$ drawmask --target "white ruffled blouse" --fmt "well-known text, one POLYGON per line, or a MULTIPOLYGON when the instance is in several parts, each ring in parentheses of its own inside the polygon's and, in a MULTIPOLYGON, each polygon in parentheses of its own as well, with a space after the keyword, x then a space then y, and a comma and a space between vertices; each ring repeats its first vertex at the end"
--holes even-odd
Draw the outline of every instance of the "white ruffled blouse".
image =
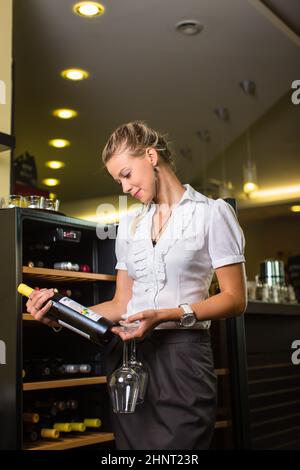
MULTIPOLYGON (((120 220, 116 242, 116 254, 117 260, 116 269, 127 270, 129 275, 133 280, 132 297, 127 306, 126 317, 147 309, 158 309, 175 308, 182 303, 192 304, 207 299, 214 269, 227 265, 245 262, 244 253, 245 238, 232 207, 222 199, 213 200, 194 190, 190 185, 185 184, 186 190, 181 199, 175 206, 165 229, 155 246, 152 245, 151 234, 152 219, 155 212, 155 203, 143 207, 144 215, 136 219, 138 222, 134 230, 134 220, 138 214, 127 214, 120 220)), ((163 322, 156 328, 180 328, 179 322, 163 322)), ((210 321, 196 322, 195 328, 206 328, 210 327, 210 321)))

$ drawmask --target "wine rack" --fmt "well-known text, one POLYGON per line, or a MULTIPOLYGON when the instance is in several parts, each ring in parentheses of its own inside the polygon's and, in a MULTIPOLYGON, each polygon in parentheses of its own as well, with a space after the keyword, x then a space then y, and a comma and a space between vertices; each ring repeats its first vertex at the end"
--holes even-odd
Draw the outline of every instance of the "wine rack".
POLYGON ((0 249, 2 262, 0 270, 0 299, 1 303, 0 324, 0 340, 6 355, 1 358, 0 375, 1 380, 0 401, 1 427, 0 432, 0 449, 58 450, 89 446, 114 448, 114 437, 110 424, 105 368, 102 348, 65 329, 57 334, 50 328, 34 320, 26 311, 26 300, 16 293, 16 287, 22 281, 34 287, 55 287, 59 290, 68 289, 71 297, 85 305, 92 305, 111 299, 114 293, 116 276, 115 268, 114 240, 101 240, 97 238, 95 224, 43 211, 18 208, 0 210, 0 221, 2 228, 0 249), (23 412, 32 400, 46 399, 50 396, 56 399, 67 398, 75 395, 82 406, 82 417, 99 417, 103 423, 97 432, 91 428, 81 433, 60 433, 59 439, 51 440, 45 438, 32 442, 23 442, 23 412), (30 364, 31 359, 53 358, 57 355, 68 363, 90 363, 99 353, 103 364, 103 371, 100 375, 49 377, 37 378, 33 380, 24 374, 24 361, 30 364), (57 227, 82 233, 78 243, 66 240, 47 241, 48 250, 28 248, 40 242, 57 227), (88 266, 90 272, 72 271, 53 269, 53 263, 67 261, 88 266), (27 266, 37 259, 44 267, 27 266), (81 298, 72 297, 74 292, 81 298))

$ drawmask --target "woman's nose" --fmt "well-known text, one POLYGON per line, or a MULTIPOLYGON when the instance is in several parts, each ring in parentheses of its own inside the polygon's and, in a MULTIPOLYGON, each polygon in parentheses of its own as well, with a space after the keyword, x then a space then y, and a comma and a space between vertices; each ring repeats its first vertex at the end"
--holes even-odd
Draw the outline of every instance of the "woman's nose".
POLYGON ((123 193, 129 193, 131 190, 131 186, 128 181, 123 181, 122 183, 122 187, 123 193))

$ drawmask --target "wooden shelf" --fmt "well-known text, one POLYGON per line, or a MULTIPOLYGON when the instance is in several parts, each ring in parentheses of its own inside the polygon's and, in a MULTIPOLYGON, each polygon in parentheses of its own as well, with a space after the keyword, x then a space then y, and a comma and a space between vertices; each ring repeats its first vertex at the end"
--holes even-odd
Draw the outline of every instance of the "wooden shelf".
POLYGON ((95 433, 86 433, 76 436, 59 438, 58 440, 52 441, 44 439, 34 443, 25 444, 23 447, 24 450, 61 450, 81 447, 100 443, 112 441, 114 440, 114 434, 107 432, 101 432, 95 433))
POLYGON ((215 429, 227 428, 231 428, 232 426, 232 422, 229 420, 223 420, 221 421, 216 421, 215 425, 215 429))
POLYGON ((116 275, 111 275, 96 273, 88 273, 73 271, 66 271, 53 269, 43 268, 34 268, 23 266, 22 271, 24 275, 24 279, 36 279, 45 281, 66 283, 67 282, 84 282, 107 281, 116 281, 116 275))
POLYGON ((46 389, 61 388, 90 385, 94 385, 107 383, 107 379, 106 376, 101 376, 97 377, 89 377, 69 379, 54 380, 31 382, 27 382, 23 383, 23 391, 28 391, 46 389))
POLYGON ((13 136, 0 132, 0 152, 13 149, 15 145, 15 139, 13 136))
MULTIPOLYGON (((229 369, 227 368, 219 368, 214 370, 216 375, 219 376, 225 376, 229 375, 229 369)), ((31 316, 30 314, 29 316, 31 316)))
POLYGON ((31 314, 25 313, 23 313, 22 316, 23 321, 36 321, 35 318, 33 318, 31 314))

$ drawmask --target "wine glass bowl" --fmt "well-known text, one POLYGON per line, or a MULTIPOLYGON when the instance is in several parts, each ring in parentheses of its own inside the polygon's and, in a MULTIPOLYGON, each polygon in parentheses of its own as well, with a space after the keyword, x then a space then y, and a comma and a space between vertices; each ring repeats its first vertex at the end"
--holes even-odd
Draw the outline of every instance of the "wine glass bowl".
MULTIPOLYGON (((130 342, 131 350, 128 365, 138 374, 139 380, 139 391, 137 399, 137 404, 143 404, 145 396, 148 383, 148 372, 146 368, 142 363, 142 362, 137 359, 136 352, 136 341, 134 336, 130 342)), ((139 327, 140 321, 136 321, 131 323, 120 321, 120 325, 122 326, 124 331, 128 333, 132 333, 139 327)))
POLYGON ((134 413, 137 401, 139 389, 139 378, 136 372, 127 365, 127 366, 123 364, 120 368, 113 372, 109 380, 109 386, 113 409, 114 413, 134 413))
POLYGON ((139 361, 130 359, 129 363, 128 363, 130 367, 131 368, 135 371, 139 378, 139 390, 137 400, 137 404, 142 404, 144 401, 145 396, 148 382, 148 372, 144 365, 139 361))
MULTIPOLYGON (((108 385, 112 402, 113 412, 118 413, 134 413, 139 393, 140 381, 138 374, 131 368, 128 362, 128 341, 123 341, 123 362, 122 366, 113 372, 109 378, 108 385)), ((134 324, 128 324, 125 322, 120 322, 124 332, 131 331, 134 327, 135 329, 139 326, 134 326, 134 324)))
MULTIPOLYGON (((141 362, 136 359, 136 342, 133 336, 132 340, 123 342, 123 363, 121 367, 112 373, 108 382, 114 413, 133 413, 137 404, 143 403, 146 391, 148 380, 148 371, 141 362), (130 358, 128 361, 128 342, 130 345, 130 358)), ((139 326, 139 321, 128 323, 125 321, 120 321, 119 323, 125 333, 133 333, 139 326)))

